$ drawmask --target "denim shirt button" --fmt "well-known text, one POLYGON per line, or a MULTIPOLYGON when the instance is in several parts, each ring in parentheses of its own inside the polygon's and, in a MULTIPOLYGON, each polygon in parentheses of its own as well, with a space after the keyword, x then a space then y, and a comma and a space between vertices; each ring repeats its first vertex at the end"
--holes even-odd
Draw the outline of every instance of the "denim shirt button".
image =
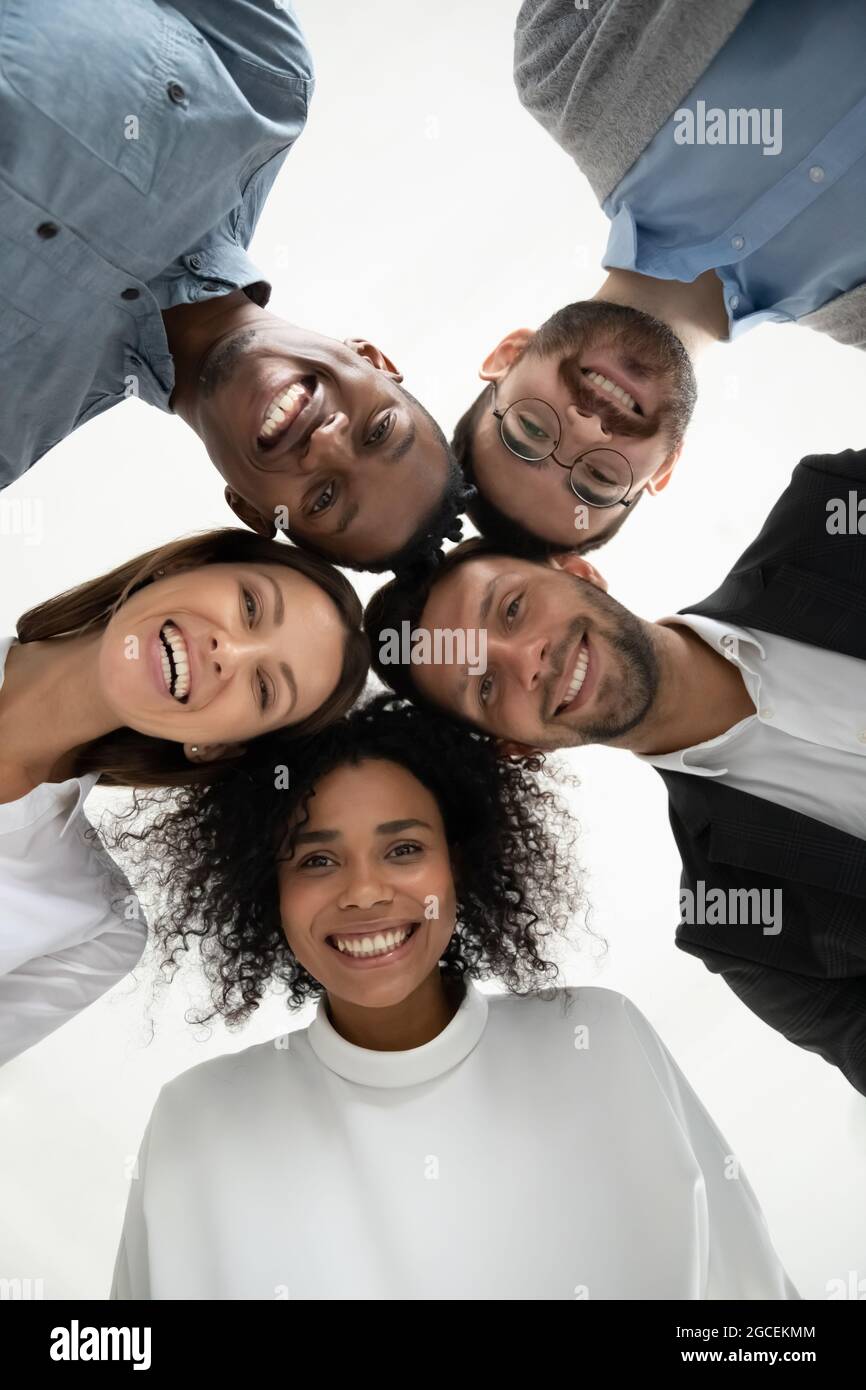
POLYGON ((166 90, 169 98, 175 105, 186 106, 188 103, 187 95, 183 85, 172 79, 167 85, 166 90))

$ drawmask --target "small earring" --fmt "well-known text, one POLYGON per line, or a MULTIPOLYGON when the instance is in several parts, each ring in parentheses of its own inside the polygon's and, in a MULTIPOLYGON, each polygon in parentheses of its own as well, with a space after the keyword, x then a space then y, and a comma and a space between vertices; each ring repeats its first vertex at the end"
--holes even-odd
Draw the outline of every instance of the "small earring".
POLYGON ((192 754, 196 754, 200 751, 197 745, 191 745, 190 750, 192 754))

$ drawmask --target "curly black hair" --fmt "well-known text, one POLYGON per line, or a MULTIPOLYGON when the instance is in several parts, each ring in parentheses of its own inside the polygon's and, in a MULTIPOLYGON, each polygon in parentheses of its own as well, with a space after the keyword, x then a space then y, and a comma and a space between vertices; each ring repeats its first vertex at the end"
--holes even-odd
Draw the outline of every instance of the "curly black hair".
POLYGON ((135 803, 133 826, 115 830, 110 846, 135 863, 140 890, 155 889, 159 904, 150 922, 164 977, 171 980, 185 951, 197 942, 213 1006, 194 1021, 206 1022, 220 1014, 229 1025, 241 1024, 257 1009, 269 987, 285 990, 291 1010, 322 994, 324 988, 295 958, 284 934, 279 907, 278 854, 308 819, 308 803, 322 777, 336 768, 372 759, 395 762, 416 777, 438 802, 454 867, 457 904, 456 928, 441 959, 442 974, 451 978, 498 979, 513 993, 537 992, 554 982, 559 968, 544 955, 547 939, 564 934, 583 903, 579 871, 572 852, 576 829, 547 775, 541 757, 518 760, 499 758, 493 739, 388 695, 379 695, 318 735, 292 744, 289 782, 274 766, 239 766, 233 778, 212 786, 151 795, 135 803))

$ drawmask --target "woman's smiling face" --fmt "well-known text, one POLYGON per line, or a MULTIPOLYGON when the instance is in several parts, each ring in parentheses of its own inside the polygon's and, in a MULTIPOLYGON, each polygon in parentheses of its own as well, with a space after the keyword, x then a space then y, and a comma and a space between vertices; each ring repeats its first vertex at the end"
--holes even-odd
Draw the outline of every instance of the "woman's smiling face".
POLYGON ((336 688, 342 667, 346 635, 340 615, 330 597, 312 580, 287 566, 271 564, 216 564, 166 574, 134 593, 111 618, 102 635, 97 656, 99 690, 120 724, 145 735, 186 744, 217 745, 244 741, 284 726, 296 724, 313 714, 336 688))
POLYGON ((280 908, 284 930, 292 953, 331 996, 370 1008, 393 1006, 408 997, 435 970, 456 925, 456 895, 448 844, 437 800, 406 768, 389 761, 371 760, 336 768, 321 778, 308 802, 308 819, 302 826, 291 858, 283 857, 279 865, 280 908))

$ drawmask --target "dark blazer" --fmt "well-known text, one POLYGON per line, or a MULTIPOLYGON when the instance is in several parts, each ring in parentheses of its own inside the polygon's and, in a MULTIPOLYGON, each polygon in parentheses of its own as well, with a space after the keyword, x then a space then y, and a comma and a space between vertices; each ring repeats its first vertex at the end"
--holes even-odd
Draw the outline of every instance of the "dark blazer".
MULTIPOLYGON (((659 769, 668 789, 671 823, 683 863, 682 887, 697 893, 700 879, 710 889, 781 889, 782 927, 778 935, 764 934, 761 925, 679 925, 676 944, 719 974, 753 1012, 793 1042, 820 1055, 839 1068, 856 1089, 866 1095, 866 841, 713 779, 659 769)), ((866 454, 866 450, 802 460, 759 534, 712 596, 682 610, 763 631, 866 660, 866 454), (830 534, 827 529, 829 500, 848 499, 852 490, 863 503, 863 534, 830 534)), ((866 757, 862 791, 866 800, 866 757)))

